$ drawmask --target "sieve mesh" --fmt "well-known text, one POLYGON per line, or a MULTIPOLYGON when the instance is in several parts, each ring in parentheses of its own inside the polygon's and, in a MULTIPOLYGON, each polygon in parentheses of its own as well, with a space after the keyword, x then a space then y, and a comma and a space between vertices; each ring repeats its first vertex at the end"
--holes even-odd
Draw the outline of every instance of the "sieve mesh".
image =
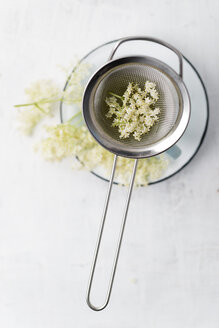
POLYGON ((157 68, 150 65, 139 63, 126 63, 113 68, 99 78, 93 91, 93 96, 90 103, 94 114, 95 124, 97 128, 101 132, 104 137, 104 134, 112 145, 121 145, 129 147, 139 148, 156 143, 163 139, 173 128, 181 113, 181 100, 179 96, 179 93, 172 80, 165 74, 157 68), (109 91, 122 96, 127 88, 129 82, 138 83, 142 89, 147 80, 156 83, 157 88, 159 95, 159 99, 156 104, 156 107, 159 107, 161 111, 159 115, 159 119, 147 134, 143 135, 141 141, 136 141, 132 135, 126 139, 120 139, 118 129, 117 127, 112 127, 112 119, 107 118, 106 115, 109 109, 105 101, 106 97, 109 97, 109 91))

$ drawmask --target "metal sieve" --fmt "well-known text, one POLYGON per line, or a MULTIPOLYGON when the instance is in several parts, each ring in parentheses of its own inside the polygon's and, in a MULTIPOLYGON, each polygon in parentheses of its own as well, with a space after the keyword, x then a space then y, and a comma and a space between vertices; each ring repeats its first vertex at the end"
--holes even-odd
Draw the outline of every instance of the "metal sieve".
POLYGON ((124 230, 132 191, 136 172, 138 159, 154 156, 165 151, 176 143, 184 132, 188 123, 190 115, 190 98, 187 90, 182 78, 183 64, 182 55, 178 50, 166 43, 157 39, 145 37, 133 37, 120 39, 111 54, 107 63, 96 71, 89 81, 85 89, 83 99, 83 111, 84 119, 89 130, 98 143, 111 152, 115 154, 107 196, 105 205, 96 249, 89 284, 87 298, 87 303, 93 310, 98 311, 104 309, 107 305, 109 301, 116 270, 124 230), (127 201, 126 204, 113 267, 106 299, 102 306, 94 306, 90 299, 92 285, 99 251, 107 213, 116 166, 118 156, 133 158, 135 159, 132 176, 130 182, 127 201), (108 110, 105 100, 109 95, 109 91, 121 96, 125 91, 129 82, 133 82, 138 83, 140 87, 143 87, 146 81, 151 81, 156 83, 159 95, 159 99, 156 104, 161 110, 158 122, 151 128, 150 132, 144 135, 140 141, 135 140, 132 136, 126 139, 120 139, 118 129, 111 126, 113 122, 106 117, 108 110), (113 60, 112 59, 119 46, 126 41, 141 40, 159 43, 175 52, 179 60, 179 74, 166 64, 155 58, 144 56, 135 56, 120 58, 113 60))

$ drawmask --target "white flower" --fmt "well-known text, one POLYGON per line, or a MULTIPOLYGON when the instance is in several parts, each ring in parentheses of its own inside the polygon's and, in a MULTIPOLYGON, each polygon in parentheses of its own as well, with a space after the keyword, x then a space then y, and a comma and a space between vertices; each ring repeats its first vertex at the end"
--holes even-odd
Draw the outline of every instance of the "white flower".
POLYGON ((29 88, 25 89, 25 91, 28 100, 27 104, 21 105, 16 105, 18 108, 18 117, 20 131, 21 129, 24 134, 30 135, 33 131, 36 125, 46 116, 52 116, 54 109, 54 104, 60 97, 61 92, 58 86, 51 80, 41 80, 31 84, 29 88))
POLYGON ((128 138, 131 134, 136 140, 140 141, 142 136, 150 131, 151 127, 158 121, 158 116, 160 112, 160 109, 154 106, 159 98, 155 83, 148 81, 146 81, 144 89, 142 90, 137 83, 130 82, 128 85, 126 90, 122 96, 111 93, 114 96, 107 97, 105 101, 109 108, 109 110, 106 115, 107 118, 113 118, 112 126, 117 127, 120 134, 120 138, 128 138))

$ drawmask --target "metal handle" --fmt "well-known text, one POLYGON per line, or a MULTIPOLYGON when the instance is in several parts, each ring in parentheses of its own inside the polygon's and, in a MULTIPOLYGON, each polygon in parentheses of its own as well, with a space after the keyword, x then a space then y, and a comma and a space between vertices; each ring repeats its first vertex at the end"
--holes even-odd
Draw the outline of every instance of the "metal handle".
POLYGON ((116 44, 109 57, 109 61, 110 60, 114 57, 115 53, 121 44, 128 41, 136 41, 140 40, 145 41, 149 41, 160 44, 168 48, 174 52, 178 57, 179 61, 179 74, 182 79, 183 77, 183 58, 181 53, 174 47, 168 43, 156 38, 136 36, 137 37, 128 37, 120 39, 116 44))
POLYGON ((90 299, 91 292, 94 275, 101 243, 108 207, 109 204, 114 177, 117 161, 118 156, 115 155, 111 173, 107 195, 104 209, 101 223, 95 253, 88 286, 87 299, 87 303, 90 308, 95 311, 100 311, 104 309, 108 305, 110 298, 112 290, 114 280, 121 247, 122 240, 124 232, 130 201, 134 183, 138 160, 136 159, 134 163, 132 176, 131 179, 124 213, 119 236, 113 265, 110 279, 107 293, 105 303, 101 306, 97 306, 93 305, 90 299))

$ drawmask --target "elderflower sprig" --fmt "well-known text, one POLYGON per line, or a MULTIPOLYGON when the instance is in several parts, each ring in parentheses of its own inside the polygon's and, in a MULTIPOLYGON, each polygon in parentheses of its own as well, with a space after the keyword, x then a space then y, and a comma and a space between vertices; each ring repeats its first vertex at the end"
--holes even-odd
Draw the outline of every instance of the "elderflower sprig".
POLYGON ((27 102, 22 104, 15 105, 14 107, 18 109, 18 119, 20 127, 24 134, 28 135, 32 134, 35 127, 47 116, 53 116, 54 112, 57 107, 56 105, 60 100, 68 104, 73 104, 79 107, 81 105, 81 101, 83 93, 83 87, 82 82, 88 72, 89 66, 87 63, 81 63, 76 65, 76 67, 73 72, 68 79, 68 87, 64 91, 57 85, 51 80, 42 80, 32 83, 29 88, 24 91, 27 96, 27 102))
MULTIPOLYGON (((100 167, 104 170, 105 174, 108 175, 111 169, 114 155, 98 144, 91 136, 88 130, 85 126, 80 126, 74 125, 70 122, 66 122, 66 123, 50 126, 46 128, 48 137, 42 140, 37 149, 42 152, 43 156, 48 160, 59 161, 67 157, 71 157, 76 156, 82 165, 79 167, 84 167, 89 170, 94 170, 100 167)), ((168 165, 168 159, 163 155, 139 160, 138 169, 136 173, 135 185, 147 185, 150 180, 154 180, 159 178, 168 165)), ((121 184, 128 185, 133 167, 133 160, 119 156, 117 163, 116 178, 121 184)))
POLYGON ((136 140, 140 141, 143 135, 149 132, 153 125, 158 121, 159 117, 160 110, 158 107, 154 107, 159 98, 158 93, 156 89, 156 84, 152 82, 146 81, 143 91, 137 83, 130 82, 126 90, 122 96, 120 96, 112 92, 110 92, 111 97, 107 97, 105 101, 109 107, 109 111, 106 115, 107 118, 113 118, 112 127, 117 127, 120 134, 120 138, 128 138, 131 134, 136 140))
POLYGON ((46 116, 52 116, 53 114, 54 104, 61 98, 61 94, 60 89, 52 80, 41 80, 31 84, 30 87, 25 90, 25 94, 27 95, 27 103, 17 105, 13 106, 18 109, 18 119, 20 127, 24 134, 28 135, 32 133, 36 125, 46 116))

